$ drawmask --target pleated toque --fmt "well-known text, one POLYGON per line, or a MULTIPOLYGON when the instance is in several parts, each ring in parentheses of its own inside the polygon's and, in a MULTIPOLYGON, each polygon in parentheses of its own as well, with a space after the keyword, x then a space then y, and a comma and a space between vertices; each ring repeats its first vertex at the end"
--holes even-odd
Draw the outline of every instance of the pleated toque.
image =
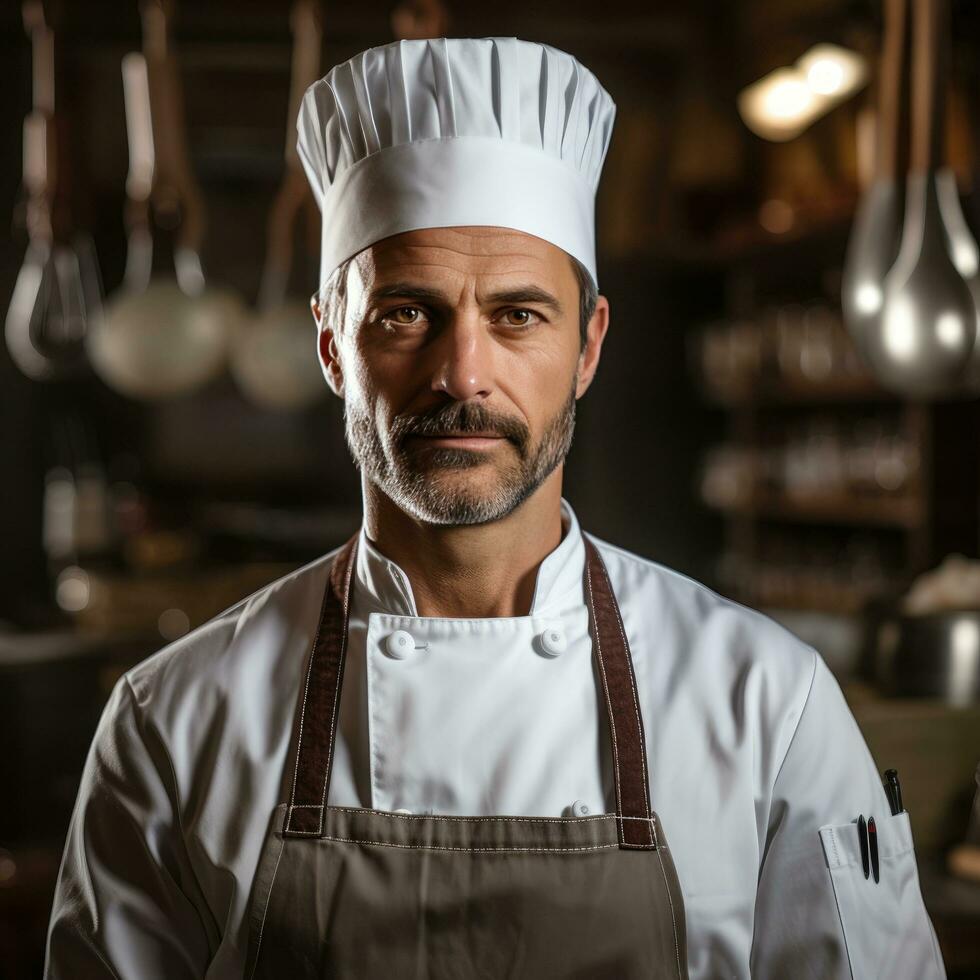
POLYGON ((579 260, 596 280, 594 217, 595 194, 614 123, 615 104, 593 74, 572 56, 550 46, 511 38, 443 39, 399 41, 368 50, 339 65, 305 92, 298 118, 298 152, 322 213, 320 281, 322 287, 341 263, 377 241, 401 232, 423 228, 474 225, 512 228, 551 242, 579 260))

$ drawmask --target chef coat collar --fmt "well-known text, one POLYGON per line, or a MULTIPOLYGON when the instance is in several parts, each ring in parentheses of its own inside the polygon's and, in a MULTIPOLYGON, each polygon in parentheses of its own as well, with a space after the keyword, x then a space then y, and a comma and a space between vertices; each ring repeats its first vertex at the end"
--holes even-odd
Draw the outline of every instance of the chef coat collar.
MULTIPOLYGON (((581 603, 585 550, 578 521, 569 503, 563 497, 561 501, 562 540, 556 548, 544 558, 538 570, 530 615, 558 614, 561 610, 581 603)), ((370 540, 363 527, 360 532, 356 572, 355 601, 364 613, 377 612, 400 616, 419 617, 409 577, 395 562, 384 556, 370 540)))

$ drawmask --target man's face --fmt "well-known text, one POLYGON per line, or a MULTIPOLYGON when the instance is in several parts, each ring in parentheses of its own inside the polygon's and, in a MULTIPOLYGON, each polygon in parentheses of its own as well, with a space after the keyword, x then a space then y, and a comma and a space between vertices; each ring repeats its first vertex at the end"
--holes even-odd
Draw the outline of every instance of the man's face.
POLYGON ((344 398, 347 440, 361 472, 400 508, 422 522, 443 525, 477 524, 501 519, 518 507, 562 464, 571 444, 576 400, 592 381, 607 320, 607 305, 602 297, 584 350, 580 342, 579 285, 567 253, 538 238, 503 228, 468 227, 411 231, 385 240, 361 252, 349 266, 345 323, 324 325, 319 348, 330 385, 344 398))

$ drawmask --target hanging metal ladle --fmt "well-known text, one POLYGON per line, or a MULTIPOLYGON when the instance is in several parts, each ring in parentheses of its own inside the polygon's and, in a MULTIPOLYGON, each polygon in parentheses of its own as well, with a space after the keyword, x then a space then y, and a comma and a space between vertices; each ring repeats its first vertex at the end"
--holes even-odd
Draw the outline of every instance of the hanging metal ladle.
POLYGON ((968 396, 980 393, 980 250, 963 214, 955 174, 950 167, 943 167, 936 173, 936 187, 940 210, 947 236, 947 249, 954 265, 969 289, 977 316, 977 338, 962 378, 961 391, 968 396))
POLYGON ((111 298, 104 315, 89 331, 87 345, 92 364, 108 385, 133 398, 152 400, 181 395, 199 388, 223 371, 231 338, 246 315, 244 306, 235 294, 206 285, 200 259, 205 223, 203 198, 193 174, 186 139, 179 76, 169 29, 172 0, 141 0, 145 50, 127 55, 122 62, 130 162, 126 214, 128 237, 127 261, 123 285, 111 298), (172 237, 172 264, 163 275, 153 275, 155 239, 162 234, 172 237))
POLYGON ((898 258, 884 280, 882 314, 866 331, 863 347, 877 377, 886 387, 915 398, 947 397, 959 391, 977 337, 977 310, 972 296, 950 253, 950 234, 944 219, 940 192, 949 27, 948 0, 918 0, 914 5, 913 34, 913 86, 911 167, 907 182, 905 216, 898 258))
POLYGON ((28 0, 23 6, 24 25, 32 43, 33 69, 33 107, 24 122, 24 182, 29 245, 15 284, 5 324, 5 337, 12 360, 25 375, 36 380, 48 380, 76 375, 87 368, 83 342, 90 322, 101 313, 102 287, 94 245, 89 237, 73 229, 69 201, 70 164, 67 149, 67 128, 63 116, 55 110, 55 32, 47 21, 42 0, 28 0))
POLYGON ((900 111, 908 19, 908 0, 884 0, 884 40, 879 72, 875 149, 871 181, 858 207, 848 243, 842 278, 842 309, 845 322, 859 350, 864 351, 868 334, 878 323, 883 303, 883 282, 896 258, 900 236, 903 199, 899 176, 900 111))

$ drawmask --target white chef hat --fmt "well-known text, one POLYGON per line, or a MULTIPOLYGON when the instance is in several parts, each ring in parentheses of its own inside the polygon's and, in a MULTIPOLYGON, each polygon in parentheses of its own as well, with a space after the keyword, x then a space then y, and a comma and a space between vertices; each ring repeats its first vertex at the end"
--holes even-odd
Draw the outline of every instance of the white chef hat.
POLYGON ((511 227, 551 242, 581 261, 595 282, 594 197, 613 124, 615 105, 593 74, 572 56, 547 45, 510 38, 405 40, 370 49, 335 67, 305 92, 297 122, 299 155, 322 213, 320 281, 322 287, 341 263, 378 240, 412 229, 472 225, 511 227))

